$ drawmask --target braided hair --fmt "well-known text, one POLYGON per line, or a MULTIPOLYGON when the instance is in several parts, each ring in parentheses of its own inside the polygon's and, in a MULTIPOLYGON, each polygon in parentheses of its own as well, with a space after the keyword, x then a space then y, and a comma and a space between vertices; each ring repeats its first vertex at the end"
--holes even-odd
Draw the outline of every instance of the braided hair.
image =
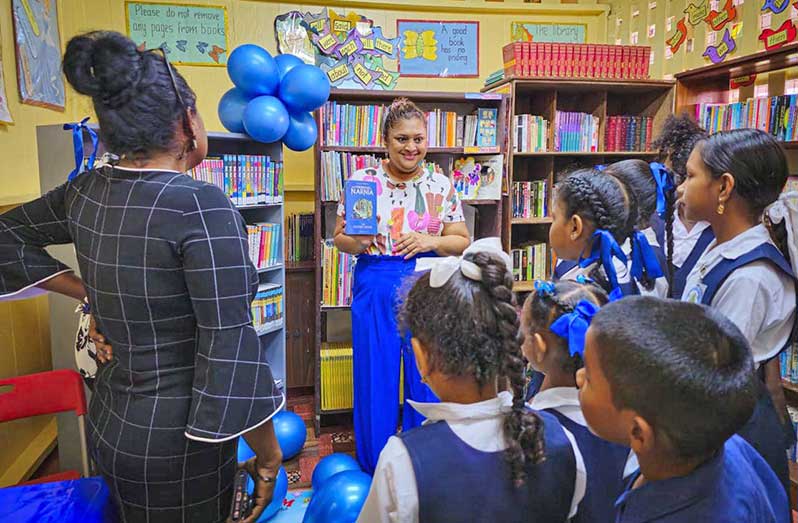
MULTIPOLYGON (((526 300, 522 315, 522 321, 534 331, 539 332, 546 330, 560 317, 573 311, 578 303, 585 299, 601 307, 608 303, 608 296, 604 289, 593 283, 581 283, 571 280, 561 280, 553 283, 555 292, 533 291, 526 300)), ((559 338, 557 349, 563 357, 563 370, 570 374, 574 374, 585 365, 582 358, 579 354, 569 356, 566 341, 559 338)))
POLYGON ((389 132, 396 124, 399 120, 407 120, 416 118, 427 124, 427 119, 425 113, 409 99, 405 97, 400 97, 393 100, 386 114, 382 123, 382 138, 386 143, 389 132))
POLYGON ((538 464, 544 460, 543 422, 538 415, 526 407, 524 396, 524 364, 519 336, 519 320, 512 288, 512 276, 502 260, 484 251, 465 254, 465 258, 481 268, 482 281, 473 281, 457 270, 445 284, 438 288, 430 287, 430 272, 426 273, 416 280, 403 302, 399 315, 401 329, 410 332, 427 348, 431 369, 444 375, 473 377, 480 387, 502 376, 509 380, 513 394, 512 408, 505 417, 503 425, 507 446, 506 455, 513 481, 518 485, 525 481, 525 464, 538 464))

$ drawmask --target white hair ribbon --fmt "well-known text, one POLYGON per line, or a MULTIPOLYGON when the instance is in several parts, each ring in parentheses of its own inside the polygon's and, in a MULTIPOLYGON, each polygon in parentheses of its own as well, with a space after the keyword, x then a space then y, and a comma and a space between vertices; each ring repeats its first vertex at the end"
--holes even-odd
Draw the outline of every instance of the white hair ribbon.
POLYGON ((798 276, 798 233, 798 192, 793 191, 782 193, 778 199, 765 210, 770 220, 773 224, 784 222, 787 233, 789 255, 794 274, 798 276))
POLYGON ((431 270, 430 279, 430 287, 437 288, 443 286, 456 271, 460 270, 465 277, 475 281, 482 281, 481 268, 474 263, 463 258, 468 254, 481 252, 492 254, 500 258, 505 264, 508 272, 512 273, 512 258, 502 250, 501 240, 497 237, 487 237, 475 241, 464 251, 462 256, 452 256, 440 258, 419 258, 416 262, 416 271, 431 270))

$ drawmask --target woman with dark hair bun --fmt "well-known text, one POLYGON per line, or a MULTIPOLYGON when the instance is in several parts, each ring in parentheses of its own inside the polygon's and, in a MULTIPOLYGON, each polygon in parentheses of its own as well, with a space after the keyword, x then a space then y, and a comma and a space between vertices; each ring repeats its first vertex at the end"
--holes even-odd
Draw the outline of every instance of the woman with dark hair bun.
POLYGON ((162 49, 144 51, 120 33, 99 31, 72 38, 67 45, 62 69, 76 92, 92 97, 105 147, 113 156, 112 162, 80 174, 41 197, 0 216, 0 295, 13 295, 34 287, 85 300, 97 324, 96 341, 113 345, 113 358, 99 366, 88 416, 90 453, 118 505, 121 522, 223 522, 230 512, 238 436, 243 435, 257 455, 245 464, 256 483, 255 508, 247 521, 255 521, 271 498, 282 455, 270 419, 284 404, 251 321, 250 308, 259 280, 250 259, 243 219, 221 189, 182 174, 202 162, 207 150, 207 136, 196 106, 196 96, 180 74, 171 67, 162 49), (46 252, 45 246, 74 243, 82 279, 46 252))

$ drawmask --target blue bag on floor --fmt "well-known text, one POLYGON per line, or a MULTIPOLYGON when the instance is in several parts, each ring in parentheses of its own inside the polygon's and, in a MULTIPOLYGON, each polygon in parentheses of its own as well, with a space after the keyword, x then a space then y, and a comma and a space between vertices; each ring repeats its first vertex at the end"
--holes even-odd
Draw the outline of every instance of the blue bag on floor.
POLYGON ((117 520, 110 496, 110 491, 101 477, 19 486, 0 489, 0 521, 20 523, 111 523, 117 520))

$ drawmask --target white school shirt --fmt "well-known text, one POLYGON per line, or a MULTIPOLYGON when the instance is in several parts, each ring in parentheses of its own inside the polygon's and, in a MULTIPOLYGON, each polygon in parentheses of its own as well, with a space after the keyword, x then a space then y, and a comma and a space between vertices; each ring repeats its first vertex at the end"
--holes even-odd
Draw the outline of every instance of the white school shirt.
MULTIPOLYGON (((795 287, 792 279, 766 261, 760 260, 739 268, 731 273, 717 291, 710 305, 723 314, 739 328, 750 344, 755 362, 759 363, 774 356, 784 347, 791 332, 796 304, 795 287)), ((760 223, 727 242, 717 245, 716 240, 711 242, 688 276, 681 301, 700 303, 705 287, 701 282, 702 278, 723 259, 735 259, 765 242, 772 244, 768 229, 760 223)))
MULTIPOLYGON (((368 496, 357 521, 364 523, 417 523, 419 519, 419 503, 415 475, 411 460, 404 444, 400 438, 392 436, 380 454, 368 496)), ((503 391, 496 398, 468 405, 452 403, 421 403, 408 400, 417 411, 427 418, 424 424, 442 420, 446 422, 457 437, 473 448, 483 452, 495 452, 505 450, 506 446, 503 431, 504 415, 511 409, 513 397, 509 392, 503 391)), ((563 429, 573 448, 576 465, 575 485, 569 518, 574 516, 585 493, 586 483, 586 469, 574 437, 570 432, 563 429)))
POLYGON ((673 250, 672 263, 677 269, 683 265, 695 246, 704 230, 710 226, 709 222, 703 221, 698 221, 689 232, 680 218, 677 210, 674 211, 674 217, 672 230, 673 234, 673 250))
MULTIPOLYGON (((667 272, 667 267, 661 267, 664 276, 655 279, 653 288, 650 290, 646 289, 642 284, 636 281, 635 283, 639 291, 640 295, 667 298, 669 295, 669 284, 666 276, 667 272)), ((627 263, 628 273, 627 280, 631 278, 631 267, 632 259, 631 255, 632 249, 630 239, 627 238, 621 247, 628 259, 628 265, 627 263)), ((650 227, 641 231, 645 236, 652 248, 660 248, 654 228, 650 227)))
MULTIPOLYGON (((561 276, 560 280, 571 280, 575 281, 579 275, 589 278, 592 271, 598 266, 600 266, 600 262, 595 262, 583 268, 578 264, 561 276)), ((630 272, 625 264, 613 256, 613 264, 615 268, 618 284, 624 284, 629 282, 631 277, 630 272)), ((606 272, 601 266, 600 269, 603 273, 605 278, 609 281, 607 277, 606 272)))
MULTIPOLYGON (((592 432, 588 425, 581 409, 578 394, 578 389, 574 387, 556 387, 539 391, 528 404, 531 408, 536 410, 553 409, 574 422, 587 428, 592 432)), ((631 449, 624 469, 623 476, 625 478, 638 470, 639 466, 636 456, 631 449)))

